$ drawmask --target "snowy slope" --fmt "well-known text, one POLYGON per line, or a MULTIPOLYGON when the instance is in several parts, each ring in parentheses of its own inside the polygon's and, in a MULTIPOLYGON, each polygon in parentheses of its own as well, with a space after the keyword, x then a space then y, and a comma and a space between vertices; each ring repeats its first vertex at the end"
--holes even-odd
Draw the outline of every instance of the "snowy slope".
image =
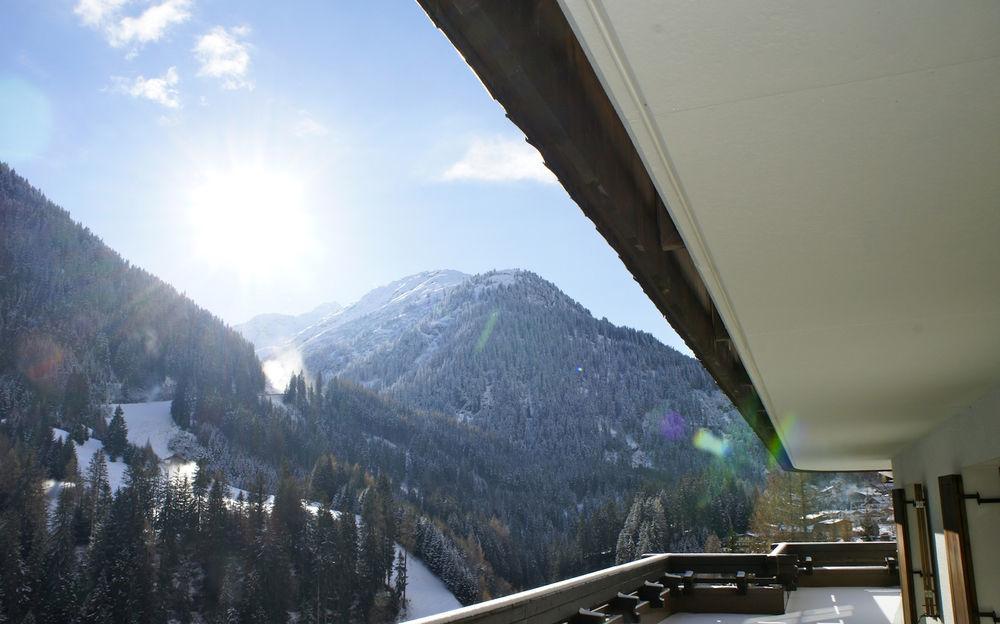
MULTIPOLYGON (((407 610, 401 614, 401 621, 412 620, 459 608, 462 606, 455 597, 446 587, 443 582, 430 571, 419 558, 408 553, 407 558, 407 610)), ((401 550, 397 544, 397 553, 401 550)))
POLYGON ((424 317, 453 289, 469 279, 469 275, 451 269, 419 273, 373 289, 358 301, 325 317, 300 331, 290 340, 276 341, 280 336, 275 332, 271 332, 271 342, 259 327, 274 315, 258 316, 236 329, 253 340, 257 354, 264 364, 264 370, 273 389, 283 390, 290 375, 304 369, 304 359, 311 359, 313 372, 321 371, 329 377, 348 363, 389 343, 424 317))
POLYGON ((379 287, 369 292, 357 302, 326 318, 311 332, 313 337, 356 320, 374 315, 381 317, 388 317, 405 311, 408 307, 439 299, 448 291, 468 279, 469 275, 454 270, 439 270, 415 274, 379 287))
MULTIPOLYGON (((167 462, 162 461, 173 456, 168 446, 170 440, 182 431, 174 422, 170 415, 170 400, 148 403, 122 404, 129 442, 143 447, 148 441, 170 475, 181 474, 192 478, 196 467, 194 462, 175 459, 167 462)), ((418 558, 408 553, 407 558, 407 593, 409 609, 405 619, 414 619, 457 608, 461 605, 440 579, 430 572, 418 558)), ((91 460, 98 450, 103 449, 103 442, 90 437, 83 445, 75 444, 80 471, 84 476, 91 460)), ((122 461, 107 461, 110 490, 115 491, 123 485, 126 466, 122 461)), ((62 483, 47 483, 46 493, 54 507, 62 483)), ((69 438, 68 432, 54 428, 54 437, 64 440, 69 438)), ((247 497, 249 493, 232 486, 231 494, 234 500, 240 491, 247 497)), ((318 503, 307 503, 306 507, 315 514, 318 503)), ((274 498, 271 494, 265 504, 271 507, 274 498)), ((112 411, 117 406, 110 406, 112 411)))
MULTIPOLYGON (((174 422, 170 414, 171 401, 160 401, 148 403, 121 404, 127 429, 127 437, 130 443, 143 447, 149 442, 153 450, 162 462, 173 455, 168 446, 171 439, 183 431, 174 422)), ((104 448, 102 442, 91 437, 82 445, 74 442, 80 473, 85 476, 89 465, 96 452, 104 448)), ((193 476, 197 464, 193 462, 175 458, 168 462, 164 462, 163 466, 170 476, 193 476)), ((122 461, 113 461, 107 460, 109 484, 113 492, 122 486, 127 465, 122 461)), ((60 429, 54 429, 55 436, 64 440, 68 438, 68 433, 60 429)), ((112 412, 118 405, 108 406, 112 412)))
POLYGON ((172 454, 168 447, 169 440, 181 432, 180 428, 175 424, 170 414, 171 401, 159 401, 150 403, 120 404, 124 412, 124 418, 128 432, 127 436, 130 443, 143 448, 148 441, 157 455, 162 461, 172 454))
POLYGON ((292 315, 271 313, 259 315, 236 327, 240 333, 257 347, 283 344, 291 339, 302 330, 319 322, 325 318, 342 310, 342 306, 334 302, 323 304, 311 311, 300 315, 292 315))
MULTIPOLYGON (((82 446, 75 443, 79 469, 81 476, 86 477, 88 467, 93 457, 98 450, 103 450, 103 442, 90 437, 82 446)), ((112 492, 121 487, 123 483, 126 465, 123 461, 113 462, 109 460, 107 464, 109 482, 112 492)))

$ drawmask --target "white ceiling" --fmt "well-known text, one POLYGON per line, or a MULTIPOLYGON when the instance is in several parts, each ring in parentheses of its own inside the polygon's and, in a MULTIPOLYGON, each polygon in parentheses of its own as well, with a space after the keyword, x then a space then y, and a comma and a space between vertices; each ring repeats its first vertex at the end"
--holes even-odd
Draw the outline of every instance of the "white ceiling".
POLYGON ((559 0, 619 112, 692 255, 796 468, 818 470, 887 469, 895 453, 1000 384, 1000 1, 883 0, 721 2, 716 0, 559 0))

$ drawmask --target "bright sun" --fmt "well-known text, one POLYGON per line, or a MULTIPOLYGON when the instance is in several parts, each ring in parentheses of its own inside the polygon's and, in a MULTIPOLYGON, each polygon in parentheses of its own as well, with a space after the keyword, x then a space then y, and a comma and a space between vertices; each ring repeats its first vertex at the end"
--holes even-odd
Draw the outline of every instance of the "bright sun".
POLYGON ((200 258, 217 268, 233 269, 245 278, 269 278, 300 265, 311 234, 307 217, 303 207, 303 186, 292 176, 263 167, 245 167, 219 171, 206 171, 191 193, 190 217, 195 233, 195 248, 200 258))

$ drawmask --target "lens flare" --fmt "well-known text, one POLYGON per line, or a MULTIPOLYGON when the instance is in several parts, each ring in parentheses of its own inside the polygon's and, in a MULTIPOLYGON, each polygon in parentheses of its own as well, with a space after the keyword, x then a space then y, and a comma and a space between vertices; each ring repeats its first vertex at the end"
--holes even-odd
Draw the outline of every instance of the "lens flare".
POLYGON ((728 456, 731 450, 729 444, 723 439, 715 435, 703 427, 696 431, 692 442, 696 448, 721 458, 728 456))
POLYGON ((53 121, 50 102, 43 92, 32 84, 16 76, 0 76, 0 153, 8 163, 14 164, 35 159, 43 156, 51 138, 53 121))
POLYGON ((499 310, 494 310, 491 314, 475 346, 475 353, 481 353, 489 339, 493 331, 499 315, 499 310))
POLYGON ((662 436, 669 440, 679 440, 685 437, 685 421, 683 417, 675 411, 671 410, 664 414, 659 424, 659 429, 662 436))
POLYGON ((64 361, 63 349, 49 335, 28 335, 21 337, 18 341, 16 352, 18 369, 34 384, 47 386, 55 383, 59 371, 64 361))
POLYGON ((791 445, 795 445, 800 439, 803 433, 797 414, 791 411, 785 413, 784 416, 775 423, 777 436, 771 442, 768 446, 768 450, 772 458, 777 457, 780 447, 784 443, 786 449, 791 445))

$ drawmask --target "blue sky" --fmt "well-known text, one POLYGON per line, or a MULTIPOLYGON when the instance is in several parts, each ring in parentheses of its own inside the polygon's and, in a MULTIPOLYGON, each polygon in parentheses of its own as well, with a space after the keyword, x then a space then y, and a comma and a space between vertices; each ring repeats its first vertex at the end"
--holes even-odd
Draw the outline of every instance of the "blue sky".
POLYGON ((612 251, 555 180, 455 50, 414 2, 159 0, 5 0, 0 6, 0 157, 129 260, 159 276, 226 321, 236 324, 262 312, 302 313, 327 300, 348 304, 376 286, 422 270, 446 268, 475 273, 492 269, 525 268, 549 279, 599 317, 648 331, 667 343, 688 352, 612 251))

